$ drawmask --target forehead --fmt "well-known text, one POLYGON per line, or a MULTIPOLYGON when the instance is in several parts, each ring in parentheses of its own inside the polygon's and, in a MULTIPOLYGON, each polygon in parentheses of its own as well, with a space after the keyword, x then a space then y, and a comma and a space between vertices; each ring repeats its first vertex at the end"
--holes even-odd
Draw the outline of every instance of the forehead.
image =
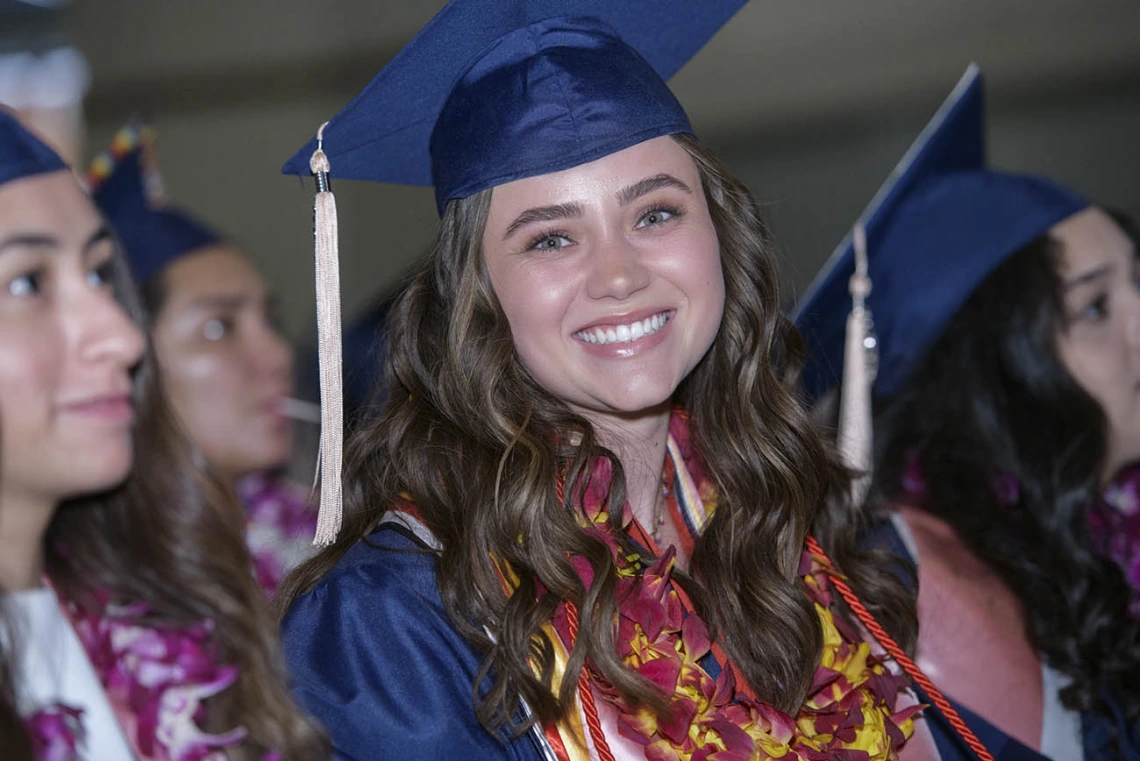
POLYGON ((204 248, 175 260, 166 269, 164 276, 168 305, 186 304, 209 297, 224 296, 261 298, 267 290, 266 282, 261 274, 246 257, 231 245, 223 243, 204 248))
POLYGON ((1109 215, 1100 208, 1090 207, 1064 220, 1053 227, 1050 233, 1062 243, 1062 268, 1066 275, 1076 275, 1085 270, 1131 259, 1136 256, 1134 244, 1109 215))
POLYGON ((100 215, 69 169, 0 183, 0 237, 21 233, 45 233, 57 238, 66 245, 82 245, 102 223, 100 215))
POLYGON ((668 135, 651 139, 593 161, 569 169, 514 181, 494 187, 491 199, 491 216, 540 205, 575 202, 586 203, 600 197, 612 197, 623 188, 644 178, 664 173, 670 174, 686 183, 694 192, 699 186, 699 174, 694 160, 677 141, 668 135))

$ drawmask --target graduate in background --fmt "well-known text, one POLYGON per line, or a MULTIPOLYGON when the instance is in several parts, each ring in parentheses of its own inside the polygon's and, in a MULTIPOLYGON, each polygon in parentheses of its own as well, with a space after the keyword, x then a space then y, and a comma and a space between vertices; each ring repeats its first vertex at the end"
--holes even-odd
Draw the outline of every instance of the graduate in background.
POLYGON ((242 525, 223 491, 195 463, 158 387, 140 326, 144 320, 128 271, 108 227, 64 161, 0 109, 0 625, 0 745, 5 761, 161 761, 319 759, 325 754, 319 737, 289 699, 280 671, 274 627, 263 595, 248 571, 250 559, 242 540, 242 525))
POLYGON ((878 558, 858 551, 846 476, 794 397, 799 339, 780 311, 771 240, 752 197, 693 136, 687 117, 664 82, 743 4, 739 1, 630 3, 454 0, 285 166, 288 173, 317 173, 316 234, 325 424, 338 426, 339 346, 332 182, 342 178, 433 185, 442 220, 437 244, 387 314, 387 401, 378 419, 356 432, 345 453, 346 526, 340 528, 339 428, 323 438, 321 541, 335 543, 292 575, 282 592, 283 634, 297 698, 325 723, 339 757, 347 759, 894 759, 914 730, 915 698, 840 602, 838 567, 905 644, 914 636, 913 600, 878 558))
MULTIPOLYGON (((859 272, 855 240, 846 240, 797 307, 795 318, 809 345, 804 383, 815 400, 842 385, 841 444, 858 467, 872 466, 868 510, 890 518, 882 537, 917 564, 919 628, 917 660, 960 706, 978 735, 999 759, 1140 759, 1140 623, 1128 610, 1134 591, 1098 543, 1104 540, 1102 496, 1118 468, 1140 457, 1140 301, 1136 243, 1110 215, 1073 191, 1039 178, 998 173, 986 167, 981 73, 973 66, 859 220, 865 232, 866 272, 859 272), (860 408, 873 411, 874 448, 870 446, 860 408), (864 372, 876 364, 861 359, 869 346, 878 356, 872 385, 864 372), (864 311, 852 310, 851 286, 865 297, 864 311)), ((935 720, 943 759, 964 758, 945 725, 935 720)))
POLYGON ((155 155, 153 131, 134 121, 116 135, 109 149, 93 160, 88 181, 95 200, 121 240, 150 317, 154 347, 166 393, 189 436, 213 471, 237 492, 248 519, 247 540, 254 557, 257 576, 271 595, 285 573, 307 556, 317 513, 308 506, 308 493, 278 472, 290 461, 292 437, 293 352, 277 329, 274 300, 264 277, 237 246, 186 213, 167 205, 155 155))

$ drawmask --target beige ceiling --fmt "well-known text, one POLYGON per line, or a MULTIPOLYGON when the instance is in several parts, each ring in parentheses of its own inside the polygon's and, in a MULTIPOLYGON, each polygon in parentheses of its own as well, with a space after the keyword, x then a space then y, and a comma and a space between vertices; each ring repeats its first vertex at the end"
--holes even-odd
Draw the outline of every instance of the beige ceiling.
MULTIPOLYGON (((997 87, 998 96, 1031 95, 1125 79, 1133 86, 1140 77, 1140 2, 1133 0, 785 0, 781 2, 752 0, 673 82, 697 125, 707 132, 735 132, 808 123, 940 91, 960 73, 968 59, 978 60, 997 87)), ((373 1, 351 0, 199 0, 195 2, 102 0, 75 3, 76 32, 96 71, 92 105, 96 112, 121 110, 127 103, 198 104, 211 96, 220 107, 235 99, 296 97, 298 92, 353 93, 444 4, 438 0, 373 1)))

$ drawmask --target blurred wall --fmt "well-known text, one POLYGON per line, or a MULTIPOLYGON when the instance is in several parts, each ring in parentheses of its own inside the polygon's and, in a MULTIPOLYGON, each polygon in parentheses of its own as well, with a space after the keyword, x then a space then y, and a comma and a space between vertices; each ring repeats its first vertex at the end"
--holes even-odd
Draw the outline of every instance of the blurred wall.
MULTIPOLYGON (((1047 174, 1114 206, 1140 214, 1140 4, 1132 0, 1016 0, 943 3, 902 0, 805 0, 783 4, 753 0, 673 82, 699 133, 767 204, 783 253, 781 268, 790 293, 806 284, 971 60, 979 61, 988 78, 992 162, 998 167, 1047 174)), ((279 176, 280 164, 359 90, 443 3, 438 0, 335 0, 221 0, 134 2, 126 0, 77 0, 72 15, 75 38, 90 59, 95 79, 88 106, 91 155, 135 109, 148 113, 159 132, 159 150, 170 195, 243 243, 268 274, 282 298, 286 331, 296 340, 307 340, 312 330, 311 182, 279 176)), ((428 189, 335 182, 340 216, 344 311, 349 316, 392 284, 431 240, 437 218, 428 189)))

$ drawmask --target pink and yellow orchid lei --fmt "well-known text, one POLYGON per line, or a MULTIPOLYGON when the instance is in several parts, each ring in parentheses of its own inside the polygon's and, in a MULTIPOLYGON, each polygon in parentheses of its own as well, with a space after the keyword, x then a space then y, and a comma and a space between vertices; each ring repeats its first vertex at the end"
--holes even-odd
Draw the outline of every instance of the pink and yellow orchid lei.
MULTIPOLYGON (((605 494, 610 472, 604 463, 597 467, 582 500, 589 528, 612 549, 618 566, 618 644, 624 663, 672 696, 672 715, 660 716, 647 707, 630 704, 601 680, 593 680, 597 693, 617 709, 620 734, 644 746, 647 761, 750 761, 767 759, 817 761, 832 759, 855 761, 896 758, 899 750, 914 731, 914 717, 922 707, 916 703, 898 710, 898 695, 909 685, 905 676, 894 674, 855 630, 831 612, 832 590, 820 559, 804 551, 799 572, 821 623, 824 648, 807 698, 795 718, 754 698, 738 687, 732 668, 720 658, 721 672, 715 680, 700 663, 715 649, 704 621, 687 608, 672 578, 676 557, 674 548, 666 549, 650 567, 642 569, 637 557, 623 554, 609 531, 605 494)), ((677 439, 688 431, 672 430, 702 497, 716 493, 688 442, 677 439)), ((587 584, 591 573, 587 563, 573 562, 587 584)), ((628 510, 623 522, 628 528, 633 520, 628 510)), ((672 475, 667 460, 666 479, 672 475)))
MULTIPOLYGON (((245 729, 238 727, 220 734, 206 733, 199 725, 205 718, 204 701, 232 685, 237 679, 237 667, 220 664, 209 620, 188 627, 144 623, 145 605, 118 606, 107 603, 100 615, 69 606, 72 623, 112 704, 117 706, 132 744, 147 761, 225 761, 227 749, 240 745, 246 735, 245 729)), ((83 733, 80 711, 58 704, 35 713, 25 721, 38 761, 77 761, 83 733)), ((266 754, 262 761, 278 761, 277 753, 266 754)))

